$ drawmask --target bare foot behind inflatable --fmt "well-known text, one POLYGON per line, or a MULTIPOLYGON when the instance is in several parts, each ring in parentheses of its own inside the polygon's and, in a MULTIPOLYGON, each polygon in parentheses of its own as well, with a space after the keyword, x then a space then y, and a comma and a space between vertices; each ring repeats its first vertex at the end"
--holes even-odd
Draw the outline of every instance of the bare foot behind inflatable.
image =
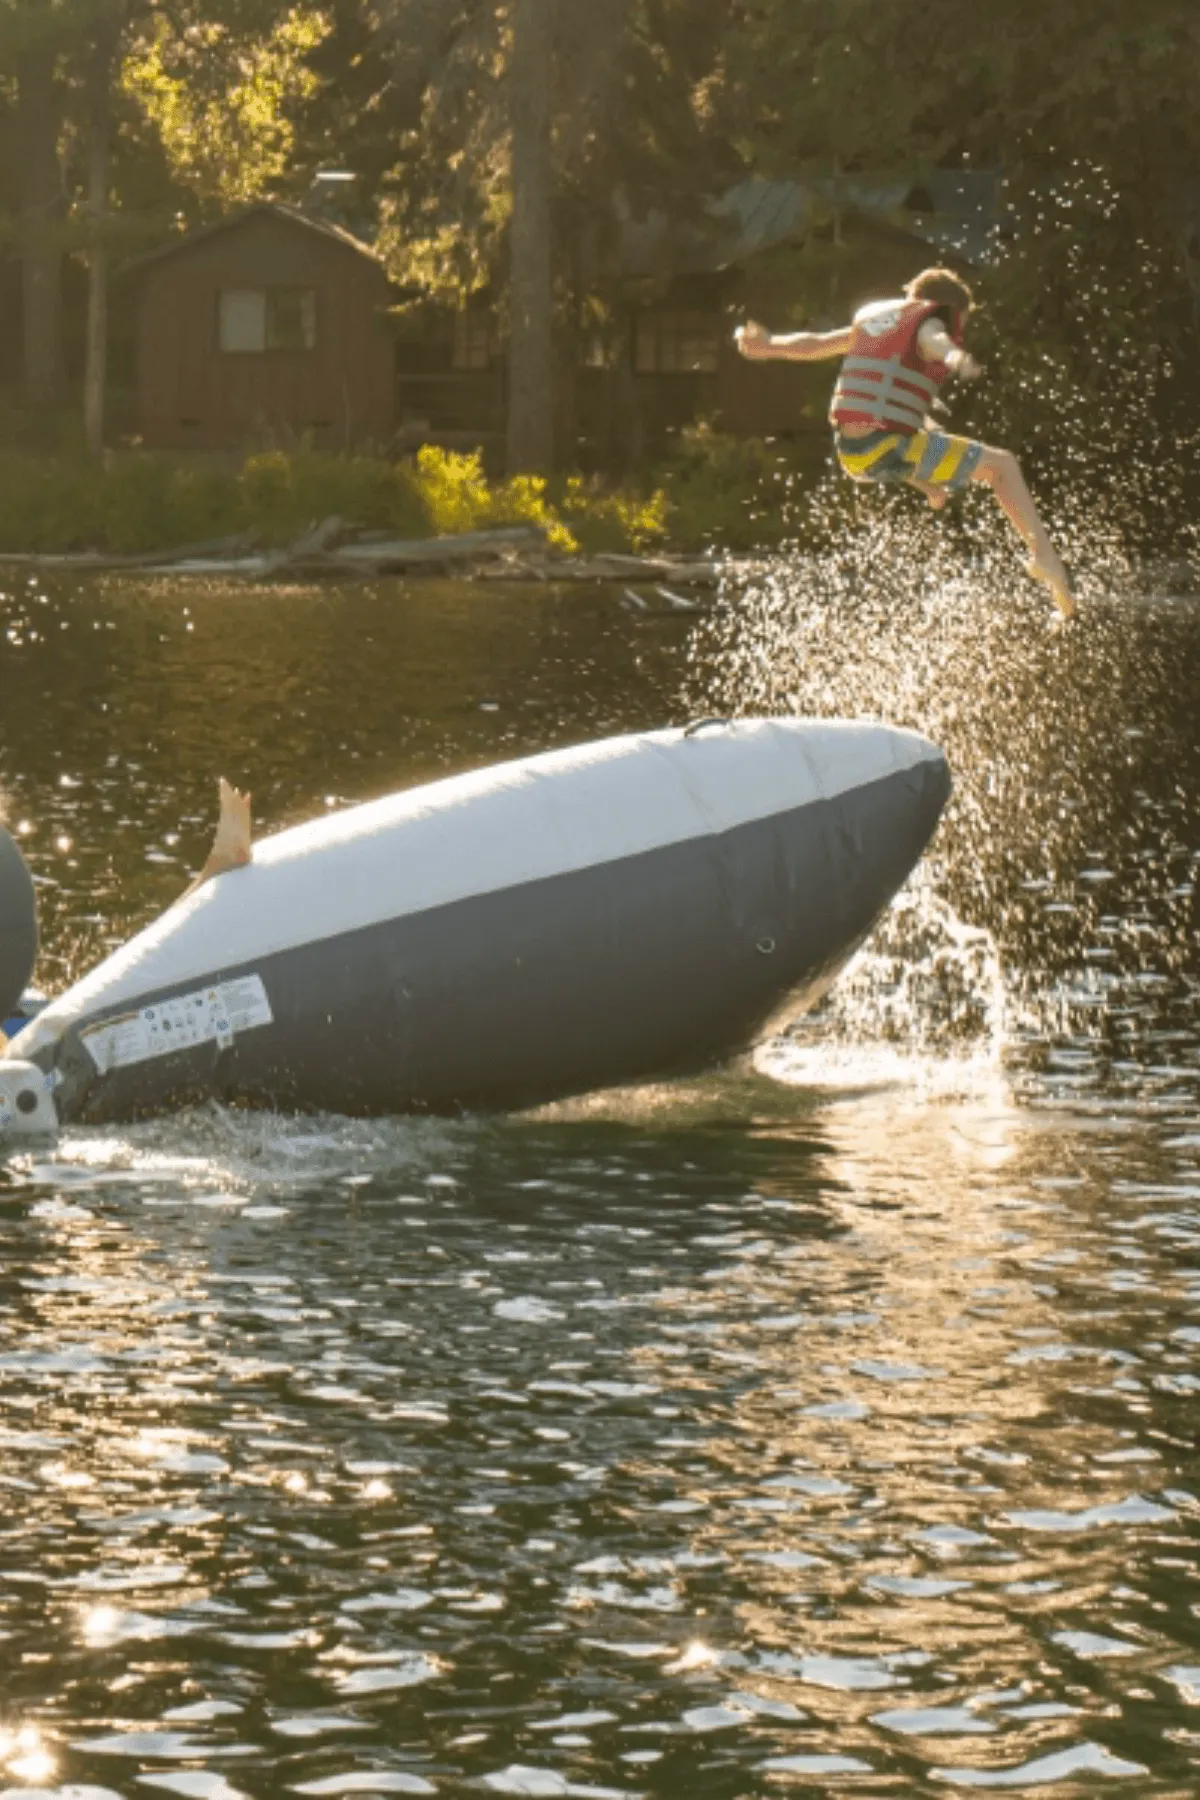
POLYGON ((877 725, 783 720, 727 722, 620 737, 464 774, 312 822, 260 842, 252 863, 207 881, 43 1012, 13 1048, 46 1077, 62 1120, 120 1121, 209 1097, 263 1106, 371 1113, 519 1107, 616 1083, 694 1070, 728 1057, 817 1000, 924 851, 950 791, 944 756, 918 735, 877 725))

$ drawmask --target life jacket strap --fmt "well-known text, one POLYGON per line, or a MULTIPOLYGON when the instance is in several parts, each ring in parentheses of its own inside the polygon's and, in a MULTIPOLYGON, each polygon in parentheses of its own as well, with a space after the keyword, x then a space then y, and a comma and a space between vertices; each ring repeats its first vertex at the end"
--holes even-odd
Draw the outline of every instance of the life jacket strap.
POLYGON ((863 413, 881 426, 894 425, 907 430, 919 430, 939 385, 934 379, 908 367, 896 355, 886 361, 851 355, 845 358, 834 390, 833 409, 863 413))

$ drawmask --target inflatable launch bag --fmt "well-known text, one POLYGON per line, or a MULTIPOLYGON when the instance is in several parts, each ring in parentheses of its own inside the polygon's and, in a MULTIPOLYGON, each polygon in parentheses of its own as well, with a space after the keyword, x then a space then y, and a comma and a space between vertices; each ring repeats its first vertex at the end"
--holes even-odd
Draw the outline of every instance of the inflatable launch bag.
POLYGON ((367 1113, 520 1107, 610 1084, 698 1069, 735 1053, 818 999, 922 854, 950 791, 944 756, 917 734, 869 724, 762 719, 620 736, 456 776, 316 820, 260 842, 250 866, 216 877, 192 893, 39 1014, 10 1051, 42 1073, 63 1120, 120 1121, 208 1098, 266 1106, 367 1113))

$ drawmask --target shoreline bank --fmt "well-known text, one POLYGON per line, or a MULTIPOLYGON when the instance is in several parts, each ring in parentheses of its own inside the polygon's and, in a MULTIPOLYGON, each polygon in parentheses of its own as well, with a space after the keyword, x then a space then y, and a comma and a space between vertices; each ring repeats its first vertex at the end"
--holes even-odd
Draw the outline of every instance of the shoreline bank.
POLYGON ((479 457, 425 445, 412 459, 326 455, 301 448, 250 453, 239 464, 139 451, 118 452, 99 460, 0 451, 0 566, 115 570, 175 566, 193 561, 250 562, 254 573, 339 554, 344 560, 406 569, 453 562, 460 555, 489 563, 521 554, 539 566, 546 557, 576 567, 608 556, 647 557, 654 566, 708 562, 725 553, 750 553, 790 535, 794 525, 787 497, 800 471, 779 446, 698 433, 681 442, 677 461, 615 483, 576 473, 489 479, 479 457))
POLYGON ((419 539, 398 538, 354 526, 331 516, 283 547, 263 547, 251 533, 129 556, 99 552, 0 552, 0 569, 71 573, 118 573, 241 578, 246 580, 420 575, 512 582, 669 583, 686 588, 713 589, 738 558, 662 553, 605 552, 575 555, 552 547, 538 528, 517 526, 419 539))

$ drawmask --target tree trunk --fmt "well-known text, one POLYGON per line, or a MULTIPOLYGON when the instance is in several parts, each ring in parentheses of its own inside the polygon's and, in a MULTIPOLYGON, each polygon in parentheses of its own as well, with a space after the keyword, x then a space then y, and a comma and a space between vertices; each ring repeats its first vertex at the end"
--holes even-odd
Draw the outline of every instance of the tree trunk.
POLYGON ((104 449, 108 330, 108 253, 105 235, 107 220, 111 127, 111 81, 115 44, 104 36, 95 45, 88 68, 88 218, 91 237, 88 264, 88 302, 84 380, 84 420, 87 445, 91 454, 99 459, 104 449))
POLYGON ((554 397, 551 88, 553 64, 553 0, 514 0, 511 59, 508 77, 513 199, 510 239, 510 318, 507 465, 509 474, 550 469, 553 462, 555 407, 554 397))
POLYGON ((35 435, 52 437, 55 413, 62 395, 62 251, 59 233, 62 204, 55 83, 55 56, 53 48, 39 47, 24 51, 17 63, 18 104, 17 109, 19 180, 19 239, 22 268, 24 328, 23 396, 35 435))

